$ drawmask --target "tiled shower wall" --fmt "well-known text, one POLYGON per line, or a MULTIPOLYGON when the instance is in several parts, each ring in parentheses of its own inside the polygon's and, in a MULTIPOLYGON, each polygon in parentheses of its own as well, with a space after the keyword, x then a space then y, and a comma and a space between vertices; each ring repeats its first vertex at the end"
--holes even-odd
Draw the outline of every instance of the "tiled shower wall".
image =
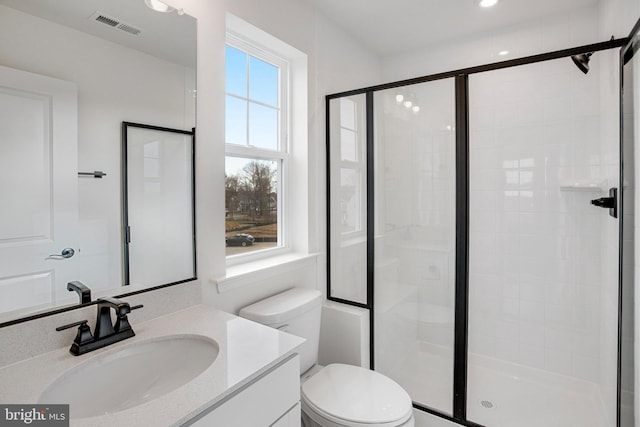
POLYGON ((600 303, 603 292, 601 247, 603 238, 601 228, 606 211, 590 205, 590 200, 604 196, 607 185, 601 144, 600 89, 600 58, 594 54, 589 75, 582 74, 568 58, 475 75, 470 78, 470 186, 470 311, 469 334, 470 352, 600 383, 601 359, 601 334, 617 331, 602 331, 603 314, 600 303), (596 189, 584 189, 592 184, 596 189))

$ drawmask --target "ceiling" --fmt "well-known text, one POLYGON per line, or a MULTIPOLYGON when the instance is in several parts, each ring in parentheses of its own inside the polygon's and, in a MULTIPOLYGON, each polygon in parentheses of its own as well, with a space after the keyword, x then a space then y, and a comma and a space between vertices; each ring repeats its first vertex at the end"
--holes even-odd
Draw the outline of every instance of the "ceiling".
POLYGON ((0 0, 0 4, 114 42, 172 62, 195 68, 196 58, 196 19, 187 15, 179 15, 175 12, 169 13, 161 13, 150 10, 142 0, 56 0, 0 0), (140 34, 134 35, 96 21, 92 18, 96 12, 141 30, 140 34))
POLYGON ((313 4, 325 15, 359 40, 373 52, 381 56, 387 56, 416 49, 445 41, 491 31, 520 24, 557 13, 580 9, 596 4, 600 0, 501 0, 495 7, 484 9, 479 7, 476 0, 308 0, 313 4))

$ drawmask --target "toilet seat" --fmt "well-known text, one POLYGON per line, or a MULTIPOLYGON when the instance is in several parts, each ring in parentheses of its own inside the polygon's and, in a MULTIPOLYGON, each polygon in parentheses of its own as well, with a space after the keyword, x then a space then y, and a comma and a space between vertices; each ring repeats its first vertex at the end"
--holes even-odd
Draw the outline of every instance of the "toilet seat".
POLYGON ((327 366, 311 377, 302 385, 301 396, 302 403, 317 415, 339 426, 352 427, 374 426, 379 427, 395 427, 403 425, 406 421, 412 417, 412 404, 409 396, 404 389, 391 379, 377 372, 355 366, 339 364, 333 364, 327 366))

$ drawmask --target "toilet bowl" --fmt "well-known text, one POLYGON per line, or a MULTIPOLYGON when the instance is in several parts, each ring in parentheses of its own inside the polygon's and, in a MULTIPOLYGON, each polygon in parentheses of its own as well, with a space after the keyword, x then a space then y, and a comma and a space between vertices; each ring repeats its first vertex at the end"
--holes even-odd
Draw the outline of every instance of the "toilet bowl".
POLYGON ((279 329, 306 339, 299 350, 301 369, 301 393, 302 423, 303 427, 414 427, 414 422, 411 398, 404 389, 393 380, 377 372, 361 367, 342 364, 331 364, 325 367, 316 365, 318 351, 322 294, 317 290, 294 288, 260 301, 240 310, 240 316, 279 329))

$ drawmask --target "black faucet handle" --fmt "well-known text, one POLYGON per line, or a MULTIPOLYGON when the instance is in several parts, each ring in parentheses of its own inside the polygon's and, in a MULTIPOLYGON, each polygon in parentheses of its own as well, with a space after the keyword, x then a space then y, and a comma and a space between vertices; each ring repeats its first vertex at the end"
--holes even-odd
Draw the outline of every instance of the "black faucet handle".
POLYGON ((83 320, 79 321, 64 325, 57 327, 56 326, 56 331, 60 331, 72 328, 72 327, 86 325, 88 322, 88 320, 83 320))
POLYGON ((70 351, 74 354, 78 355, 78 349, 80 345, 84 345, 89 342, 93 341, 93 337, 87 320, 82 320, 61 326, 56 328, 56 331, 60 331, 68 329, 77 326, 79 326, 78 330, 70 351))
POLYGON ((85 285, 81 282, 77 281, 72 281, 67 283, 67 290, 71 292, 71 291, 75 291, 79 296, 80 300, 80 304, 83 304, 91 302, 91 290, 85 285))

